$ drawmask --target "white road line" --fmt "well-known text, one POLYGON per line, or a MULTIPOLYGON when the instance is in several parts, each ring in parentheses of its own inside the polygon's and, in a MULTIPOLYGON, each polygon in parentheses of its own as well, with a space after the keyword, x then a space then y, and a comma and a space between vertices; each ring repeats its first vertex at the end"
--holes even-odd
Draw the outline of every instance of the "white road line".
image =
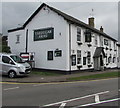
POLYGON ((50 104, 46 105, 43 106, 46 107, 55 105, 65 103, 77 100, 87 98, 93 96, 97 95, 96 94, 98 95, 99 94, 104 94, 109 92, 110 91, 106 91, 98 93, 97 93, 90 95, 85 96, 72 99, 63 101, 50 104))
POLYGON ((75 107, 72 108, 77 108, 82 107, 94 105, 105 103, 111 102, 115 101, 120 100, 120 98, 116 98, 116 99, 107 100, 96 103, 93 103, 82 105, 75 107))
POLYGON ((118 90, 119 92, 120 90, 120 89, 118 90))
POLYGON ((95 96, 95 101, 96 103, 100 102, 99 97, 99 95, 97 93, 95 96))
POLYGON ((32 86, 39 86, 44 85, 46 84, 37 84, 35 85, 32 86))
POLYGON ((62 103, 59 108, 64 108, 66 104, 67 103, 62 103))
POLYGON ((18 89, 20 87, 15 87, 11 88, 3 89, 4 90, 9 90, 18 89))

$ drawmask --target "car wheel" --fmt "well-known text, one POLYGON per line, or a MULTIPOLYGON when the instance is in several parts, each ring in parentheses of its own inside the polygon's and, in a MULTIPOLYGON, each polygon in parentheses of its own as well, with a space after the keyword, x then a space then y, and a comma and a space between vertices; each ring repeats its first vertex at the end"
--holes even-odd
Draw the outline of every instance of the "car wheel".
POLYGON ((15 78, 16 77, 16 73, 14 71, 10 71, 8 74, 8 77, 11 78, 15 78))

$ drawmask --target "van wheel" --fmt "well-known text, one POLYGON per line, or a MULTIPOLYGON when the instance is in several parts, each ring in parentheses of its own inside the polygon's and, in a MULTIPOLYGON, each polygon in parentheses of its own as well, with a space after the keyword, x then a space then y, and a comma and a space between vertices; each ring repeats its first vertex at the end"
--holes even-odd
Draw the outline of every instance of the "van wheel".
POLYGON ((10 71, 8 74, 8 77, 11 78, 15 78, 16 77, 16 73, 14 71, 10 71))

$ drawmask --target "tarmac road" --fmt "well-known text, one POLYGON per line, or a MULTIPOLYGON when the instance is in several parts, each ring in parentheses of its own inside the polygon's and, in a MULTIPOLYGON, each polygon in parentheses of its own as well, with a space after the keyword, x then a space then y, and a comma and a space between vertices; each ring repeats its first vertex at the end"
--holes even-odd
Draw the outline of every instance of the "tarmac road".
POLYGON ((87 81, 70 82, 64 83, 46 83, 48 84, 43 83, 39 84, 35 83, 28 84, 22 83, 24 84, 3 83, 3 88, 2 86, 3 92, 3 106, 29 106, 29 108, 31 108, 30 106, 49 107, 54 108, 66 108, 66 106, 68 106, 67 108, 73 107, 72 108, 78 107, 82 107, 86 105, 91 106, 91 105, 96 106, 118 106, 118 103, 120 99, 118 96, 120 90, 118 88, 118 78, 112 78, 110 79, 103 80, 87 81), (98 104, 93 104, 93 103, 97 103, 98 104))

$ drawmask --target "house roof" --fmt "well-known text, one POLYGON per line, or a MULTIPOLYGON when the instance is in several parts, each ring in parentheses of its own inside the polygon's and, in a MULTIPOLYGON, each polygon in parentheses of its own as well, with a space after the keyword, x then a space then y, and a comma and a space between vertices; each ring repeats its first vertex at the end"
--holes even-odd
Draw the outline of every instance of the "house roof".
POLYGON ((47 5, 48 4, 43 3, 30 17, 29 19, 28 17, 28 19, 24 24, 22 27, 9 30, 7 31, 10 32, 14 32, 15 31, 24 29, 29 22, 35 17, 44 6, 46 6, 52 10, 53 11, 60 15, 66 20, 71 23, 76 24, 76 25, 84 27, 91 30, 92 31, 93 31, 101 35, 105 36, 105 37, 115 41, 117 41, 117 40, 111 37, 105 33, 100 31, 100 30, 97 29, 92 27, 85 23, 71 16, 64 13, 59 10, 56 9, 52 7, 47 5))
POLYGON ((93 57, 95 58, 100 57, 101 53, 102 53, 105 58, 105 53, 103 49, 103 47, 97 47, 96 49, 93 57))

